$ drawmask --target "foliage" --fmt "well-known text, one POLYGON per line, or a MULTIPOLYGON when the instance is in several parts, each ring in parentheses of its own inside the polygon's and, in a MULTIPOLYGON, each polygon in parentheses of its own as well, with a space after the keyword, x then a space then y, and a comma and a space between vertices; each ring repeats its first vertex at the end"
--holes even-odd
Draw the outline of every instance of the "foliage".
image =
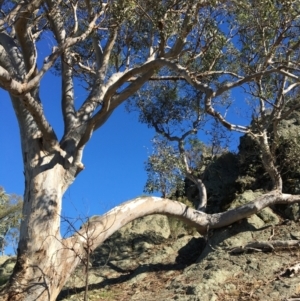
POLYGON ((184 187, 183 182, 182 168, 176 150, 170 145, 166 139, 160 139, 158 136, 152 140, 154 149, 152 154, 148 158, 145 167, 148 177, 145 185, 144 192, 151 193, 159 191, 163 197, 169 197, 177 191, 182 192, 184 187))
POLYGON ((16 249, 16 243, 18 240, 19 235, 18 234, 22 213, 21 214, 22 206, 22 200, 20 196, 14 195, 10 195, 5 192, 3 188, 0 187, 0 246, 2 254, 6 246, 10 246, 16 249))
MULTIPOLYGON (((160 192, 163 197, 171 197, 175 195, 181 195, 185 194, 186 168, 183 162, 181 154, 177 144, 172 142, 160 135, 156 135, 152 141, 153 147, 153 153, 149 155, 145 165, 145 169, 147 173, 147 179, 144 190, 146 193, 160 192)), ((192 135, 186 139, 184 156, 187 158, 187 162, 192 174, 200 179, 202 178, 206 170, 217 157, 226 151, 221 139, 217 141, 217 145, 215 144, 216 140, 212 140, 210 144, 206 145, 198 139, 196 135, 192 135)))

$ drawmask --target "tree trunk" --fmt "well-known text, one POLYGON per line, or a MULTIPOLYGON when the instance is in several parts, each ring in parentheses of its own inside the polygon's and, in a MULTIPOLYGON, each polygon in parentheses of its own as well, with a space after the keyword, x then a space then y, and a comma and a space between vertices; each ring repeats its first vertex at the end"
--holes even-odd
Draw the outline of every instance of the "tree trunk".
POLYGON ((196 205, 197 210, 205 212, 204 211, 206 210, 207 202, 207 193, 206 188, 202 180, 192 175, 192 173, 186 173, 187 178, 195 184, 198 190, 198 196, 199 202, 197 206, 196 205))
POLYGON ((55 300, 58 294, 65 283, 69 276, 80 261, 80 257, 75 254, 82 254, 79 244, 74 246, 68 245, 66 241, 62 240, 60 232, 60 218, 62 197, 70 182, 68 178, 68 173, 60 163, 61 157, 56 154, 52 155, 48 154, 40 157, 36 156, 36 160, 40 162, 36 167, 26 166, 26 183, 24 199, 23 216, 20 232, 20 239, 17 251, 17 262, 7 287, 5 300, 55 300))
MULTIPOLYGON (((19 124, 22 147, 25 181, 25 187, 20 236, 17 252, 17 261, 8 284, 1 293, 0 299, 13 301, 18 300, 32 301, 56 300, 58 294, 73 271, 80 261, 85 251, 81 244, 62 239, 60 231, 62 196, 74 180, 79 168, 70 159, 74 158, 74 153, 68 149, 68 157, 66 152, 59 148, 59 144, 51 127, 49 125, 49 133, 43 134, 39 129, 31 114, 26 109, 21 98, 17 98, 11 95, 11 99, 16 113, 19 124)), ((77 144, 69 138, 70 143, 77 144)), ((66 142, 66 149, 70 145, 66 142)), ((39 103, 39 97, 35 100, 39 103)))
POLYGON ((262 154, 262 162, 265 169, 268 173, 272 181, 272 189, 275 189, 281 192, 282 190, 283 184, 281 175, 276 166, 276 160, 270 149, 268 140, 267 131, 265 130, 258 139, 258 140, 262 154))

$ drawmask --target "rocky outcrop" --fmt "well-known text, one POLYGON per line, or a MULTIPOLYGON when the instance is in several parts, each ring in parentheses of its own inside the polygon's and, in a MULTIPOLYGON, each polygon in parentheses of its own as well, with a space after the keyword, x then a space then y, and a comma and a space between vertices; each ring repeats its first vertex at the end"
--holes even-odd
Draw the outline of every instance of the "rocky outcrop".
POLYGON ((230 254, 230 250, 237 246, 243 245, 250 241, 261 240, 270 240, 272 244, 272 231, 276 232, 276 239, 291 239, 290 230, 299 228, 299 223, 291 223, 290 225, 270 227, 263 225, 260 229, 256 229, 252 224, 245 220, 238 224, 226 229, 221 229, 216 231, 208 242, 206 247, 199 258, 198 262, 188 267, 172 281, 168 288, 176 293, 176 297, 169 300, 197 300, 201 301, 222 300, 259 300, 264 301, 285 300, 300 293, 300 289, 299 282, 300 278, 298 274, 293 277, 284 276, 284 271, 300 259, 297 249, 272 253, 250 251, 244 254, 234 255, 230 254))
MULTIPOLYGON (((118 301, 125 300, 140 301, 173 300, 188 301, 192 300, 207 301, 240 300, 283 301, 293 296, 300 296, 300 278, 298 274, 289 275, 284 272, 294 264, 300 261, 299 249, 279 250, 272 252, 258 252, 254 250, 243 253, 231 253, 232 250, 251 241, 269 241, 271 245, 273 240, 300 239, 299 226, 299 221, 291 221, 283 220, 270 209, 223 229, 211 231, 204 237, 190 231, 164 216, 158 215, 149 216, 135 221, 125 226, 112 236, 91 255, 89 265, 84 261, 74 274, 57 300, 83 300, 86 280, 88 280, 89 301, 110 300, 118 301)), ((263 191, 254 191, 248 190, 237 196, 230 206, 235 207, 250 201, 260 195, 263 191)), ((14 258, 4 257, 0 269, 0 275, 1 279, 7 278, 11 272, 14 262, 14 258)))
MULTIPOLYGON (((230 253, 235 247, 242 246, 251 241, 265 241, 295 239, 300 238, 299 230, 300 222, 284 221, 270 209, 239 222, 225 229, 210 231, 204 238, 198 234, 190 235, 186 229, 177 230, 180 234, 176 237, 171 235, 174 225, 165 217, 157 215, 146 217, 128 225, 116 233, 99 248, 92 257, 89 269, 89 300, 148 300, 178 300, 183 301, 197 300, 201 301, 222 300, 259 300, 263 301, 284 300, 300 293, 300 276, 286 277, 283 272, 300 259, 297 249, 281 250, 274 252, 258 252, 250 251, 240 254, 230 253), (151 230, 151 234, 145 235, 140 229, 151 230), (162 236, 164 230, 167 235, 162 236)), ((82 266, 69 282, 68 286, 60 296, 60 300, 81 300, 84 293, 84 283, 86 275, 82 266)), ((235 207, 250 201, 263 192, 248 190, 237 196, 230 206, 235 207)))

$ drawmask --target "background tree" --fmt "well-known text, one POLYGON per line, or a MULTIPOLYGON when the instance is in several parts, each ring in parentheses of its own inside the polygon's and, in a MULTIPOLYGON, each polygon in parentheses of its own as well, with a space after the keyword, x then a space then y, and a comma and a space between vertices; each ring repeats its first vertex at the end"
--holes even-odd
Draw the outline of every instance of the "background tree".
POLYGON ((0 248, 3 255, 5 246, 8 246, 15 248, 15 242, 18 238, 19 227, 22 216, 21 217, 22 204, 23 206, 21 197, 14 195, 10 195, 6 193, 2 187, 0 187, 0 248))
MULTIPOLYGON (((276 189, 259 198, 252 204, 219 214, 209 215, 168 199, 151 197, 139 198, 118 206, 104 215, 95 217, 69 238, 63 239, 60 233, 62 196, 83 169, 82 157, 85 145, 91 138, 93 133, 103 125, 118 106, 148 83, 154 81, 180 80, 190 85, 197 94, 201 94, 206 112, 216 118, 228 129, 256 135, 255 131, 244 125, 236 125, 226 119, 222 96, 238 86, 250 91, 248 83, 264 82, 282 75, 286 79, 283 88, 286 97, 298 88, 299 26, 299 1, 291 1, 286 5, 271 1, 172 1, 127 0, 123 1, 70 1, 35 0, 18 2, 5 0, 0 2, 1 13, 0 26, 0 87, 8 92, 19 124, 25 177, 25 190, 16 266, 7 286, 2 293, 3 300, 55 300, 63 285, 82 259, 119 228, 135 218, 154 213, 161 213, 175 216, 192 224, 200 231, 224 226, 246 217, 269 205, 276 203, 292 203, 300 200, 299 195, 282 194, 280 178, 270 150, 264 126, 257 136, 262 147, 263 161, 276 189), (45 115, 39 90, 42 78, 50 70, 55 70, 61 81, 61 104, 64 127, 63 136, 60 141, 45 115), (87 91, 87 99, 75 106, 74 85, 78 79, 87 91), (54 45, 44 57, 37 46, 46 36, 54 45)), ((181 112, 189 111, 192 104, 181 98, 186 107, 181 112)), ((272 107, 277 108, 282 107, 274 101, 272 107)), ((187 130, 183 121, 183 133, 187 130)))
POLYGON ((147 181, 145 185, 144 192, 150 193, 156 192, 160 192, 162 197, 165 198, 170 197, 176 193, 176 191, 182 192, 184 187, 183 182, 183 178, 181 170, 180 161, 177 153, 175 149, 169 144, 167 140, 157 136, 152 140, 153 146, 153 153, 150 154, 146 163, 145 164, 145 169, 148 176, 147 181))
POLYGON ((250 82, 243 86, 246 93, 251 96, 248 99, 251 104, 252 114, 252 123, 250 127, 237 126, 227 121, 211 104, 211 99, 218 94, 218 90, 215 91, 211 90, 212 95, 207 97, 206 102, 207 112, 215 117, 226 127, 232 130, 236 130, 250 134, 258 144, 261 152, 261 157, 263 165, 270 177, 272 182, 271 188, 282 192, 283 187, 282 178, 277 160, 276 152, 280 142, 278 127, 282 120, 286 119, 295 111, 299 108, 299 103, 295 100, 299 93, 299 75, 298 71, 299 61, 299 49, 298 51, 299 40, 293 40, 299 28, 298 20, 299 16, 298 12, 300 7, 298 1, 290 2, 295 12, 290 12, 288 7, 284 4, 266 1, 267 10, 259 10, 255 1, 244 4, 237 5, 232 14, 239 24, 241 52, 240 60, 241 64, 241 68, 245 73, 252 70, 258 74, 264 70, 268 70, 266 75, 259 75, 250 82), (245 13, 245 9, 255 16, 258 27, 254 26, 251 19, 245 13), (272 73, 276 68, 278 72, 272 73), (261 49, 259 53, 256 50, 261 49))

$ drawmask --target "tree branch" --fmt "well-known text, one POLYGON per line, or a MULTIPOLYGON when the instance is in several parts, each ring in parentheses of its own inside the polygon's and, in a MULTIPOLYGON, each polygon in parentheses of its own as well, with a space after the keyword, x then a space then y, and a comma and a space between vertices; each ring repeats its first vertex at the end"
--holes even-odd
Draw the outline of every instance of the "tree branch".
POLYGON ((106 96, 101 109, 93 118, 88 121, 85 133, 82 137, 78 147, 81 147, 87 143, 91 136, 93 131, 94 131, 101 127, 107 120, 111 115, 116 107, 118 106, 131 95, 137 91, 147 80, 154 72, 154 70, 150 70, 142 76, 138 78, 128 87, 118 95, 114 97, 109 98, 106 96))
POLYGON ((0 32, 6 31, 5 30, 7 25, 10 26, 14 21, 20 10, 24 7, 24 3, 20 2, 6 15, 0 20, 0 32))
POLYGON ((236 125, 227 121, 220 113, 213 108, 212 103, 212 99, 211 95, 206 95, 205 100, 205 109, 207 113, 215 118, 226 128, 231 131, 235 131, 243 133, 249 133, 249 128, 244 126, 238 125, 236 125))
POLYGON ((42 2, 43 1, 37 0, 35 1, 31 1, 30 5, 24 6, 21 12, 20 12, 14 25, 16 36, 21 47, 22 52, 26 69, 26 73, 25 80, 27 81, 33 74, 36 68, 37 53, 34 41, 32 36, 31 29, 29 23, 35 11, 38 10, 42 2))
MULTIPOLYGON (((92 114, 102 101, 102 99, 107 90, 108 85, 104 85, 104 78, 105 80, 109 60, 117 35, 118 28, 116 26, 109 38, 101 56, 101 63, 100 67, 96 72, 95 79, 93 85, 92 90, 90 94, 79 110, 77 114, 80 119, 88 120, 92 114)), ((110 82, 112 82, 116 79, 118 79, 120 75, 118 75, 111 78, 110 82)))
MULTIPOLYGON (((62 112, 64 123, 64 136, 68 134, 72 127, 76 118, 76 114, 74 104, 74 91, 73 74, 72 61, 73 59, 71 55, 70 49, 66 48, 61 54, 62 85, 62 99, 61 104, 62 112)), ((66 40, 66 30, 64 24, 63 17, 60 10, 56 8, 52 1, 47 1, 49 7, 51 12, 48 15, 49 20, 54 32, 56 39, 60 48, 66 40)), ((77 4, 73 5, 71 2, 73 10, 75 16, 77 16, 76 13, 77 4)), ((72 34, 75 34, 77 21, 75 18, 75 23, 72 34)))
POLYGON ((23 100, 24 107, 30 112, 43 136, 44 142, 48 144, 47 146, 49 151, 54 150, 52 149, 58 150, 61 152, 61 150, 59 150, 58 141, 55 133, 53 129, 47 120, 44 114, 42 105, 34 98, 32 97, 30 93, 26 93, 21 99, 23 100))
POLYGON ((36 87, 46 72, 53 66, 57 59, 64 51, 77 43, 79 43, 85 40, 97 27, 96 23, 98 18, 100 14, 96 14, 94 19, 89 24, 86 30, 80 36, 74 37, 70 37, 66 38, 64 42, 58 47, 54 47, 50 56, 46 58, 42 67, 36 75, 36 76, 31 79, 26 85, 24 83, 24 93, 25 93, 36 87))
POLYGON ((83 246, 92 242, 92 246, 90 245, 92 251, 115 232, 128 223, 137 218, 153 214, 162 214, 175 217, 196 228, 200 233, 204 233, 209 229, 214 229, 223 227, 248 217, 258 212, 264 208, 276 204, 291 204, 300 201, 300 195, 282 194, 276 190, 259 197, 254 201, 234 209, 225 212, 214 214, 207 214, 191 208, 179 202, 155 197, 142 197, 129 201, 118 206, 108 212, 104 215, 91 217, 88 223, 82 226, 80 230, 66 241, 72 241, 72 244, 78 243, 83 246))
MULTIPOLYGON (((92 38, 93 46, 95 53, 97 68, 98 71, 102 65, 103 56, 103 52, 100 41, 98 40, 96 36, 93 36, 92 38)), ((90 1, 91 0, 85 0, 85 2, 87 6, 89 18, 91 21, 93 17, 92 7, 90 1)), ((106 3, 102 3, 102 10, 104 14, 107 4, 106 3)))
POLYGON ((9 92, 15 95, 19 95, 22 94, 23 90, 23 86, 17 81, 13 79, 7 70, 5 70, 1 65, 0 68, 0 86, 9 92))
POLYGON ((197 16, 200 5, 201 5, 205 4, 200 2, 202 1, 192 1, 195 3, 190 4, 185 13, 184 19, 182 23, 182 25, 179 31, 175 42, 171 49, 163 56, 166 58, 170 59, 178 56, 178 55, 184 47, 186 40, 187 37, 197 20, 197 16))
POLYGON ((274 251, 279 249, 288 248, 299 248, 300 244, 300 240, 291 240, 285 241, 273 240, 275 241, 269 240, 271 241, 258 241, 250 242, 245 245, 236 247, 230 250, 229 253, 232 254, 240 254, 249 251, 274 251))

